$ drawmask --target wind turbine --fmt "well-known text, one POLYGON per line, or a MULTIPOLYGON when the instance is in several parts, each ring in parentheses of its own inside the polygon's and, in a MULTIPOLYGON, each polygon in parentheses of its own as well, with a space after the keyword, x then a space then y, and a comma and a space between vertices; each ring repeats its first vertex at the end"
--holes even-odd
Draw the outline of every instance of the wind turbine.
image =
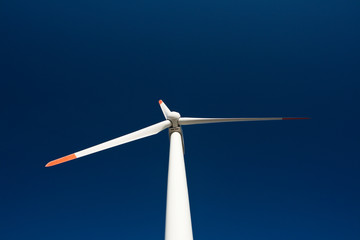
POLYGON ((232 122, 255 121, 284 120, 309 119, 307 118, 286 118, 282 117, 262 118, 204 118, 182 117, 178 112, 170 111, 163 101, 159 99, 159 103, 166 120, 117 138, 74 153, 47 163, 45 167, 49 167, 82 157, 104 150, 120 145, 156 134, 168 128, 169 128, 170 142, 169 167, 168 172, 167 197, 166 214, 165 240, 192 240, 193 238, 190 211, 188 192, 184 160, 184 144, 181 125, 189 125, 211 123, 232 122))

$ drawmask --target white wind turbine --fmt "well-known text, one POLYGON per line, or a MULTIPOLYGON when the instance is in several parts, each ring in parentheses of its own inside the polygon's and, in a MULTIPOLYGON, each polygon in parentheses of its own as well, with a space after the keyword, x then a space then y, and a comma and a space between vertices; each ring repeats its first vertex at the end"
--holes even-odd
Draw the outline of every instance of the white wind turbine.
POLYGON ((184 153, 183 149, 184 145, 181 126, 184 125, 189 125, 209 123, 232 122, 253 121, 284 120, 307 119, 309 118, 285 118, 281 117, 263 118, 203 118, 181 117, 178 112, 170 111, 163 101, 159 99, 159 103, 166 120, 142 129, 100 144, 49 162, 45 167, 49 167, 82 157, 123 144, 153 135, 169 127, 170 143, 169 166, 168 173, 167 196, 166 217, 165 240, 193 240, 188 192, 184 160, 184 153))

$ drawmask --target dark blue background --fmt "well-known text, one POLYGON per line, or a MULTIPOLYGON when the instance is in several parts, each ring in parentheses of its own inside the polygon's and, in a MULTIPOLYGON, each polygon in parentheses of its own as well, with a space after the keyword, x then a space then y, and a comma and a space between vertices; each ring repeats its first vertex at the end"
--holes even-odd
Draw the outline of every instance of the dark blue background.
POLYGON ((249 117, 304 116, 313 118, 307 121, 262 122, 185 126, 186 163, 193 225, 194 239, 360 239, 359 147, 360 59, 360 2, 348 0, 266 1, 262 0, 220 1, 61 1, 43 0, 27 1, 12 0, 0 2, 1 153, 0 168, 1 193, 0 198, 0 239, 164 239, 166 188, 169 144, 167 132, 51 168, 44 168, 45 163, 52 160, 163 120, 163 116, 157 102, 161 97, 172 110, 179 111, 183 116, 206 117, 249 117))

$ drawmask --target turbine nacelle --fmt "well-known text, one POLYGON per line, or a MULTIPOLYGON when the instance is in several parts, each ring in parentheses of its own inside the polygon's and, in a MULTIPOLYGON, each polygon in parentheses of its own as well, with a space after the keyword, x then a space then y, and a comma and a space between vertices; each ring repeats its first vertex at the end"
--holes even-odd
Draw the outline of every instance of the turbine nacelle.
POLYGON ((181 116, 178 112, 172 111, 167 115, 167 119, 172 121, 173 120, 178 120, 181 116))
POLYGON ((173 128, 179 127, 180 123, 179 125, 179 120, 181 116, 178 112, 172 111, 169 114, 168 112, 166 116, 165 116, 167 120, 169 120, 171 123, 173 128))

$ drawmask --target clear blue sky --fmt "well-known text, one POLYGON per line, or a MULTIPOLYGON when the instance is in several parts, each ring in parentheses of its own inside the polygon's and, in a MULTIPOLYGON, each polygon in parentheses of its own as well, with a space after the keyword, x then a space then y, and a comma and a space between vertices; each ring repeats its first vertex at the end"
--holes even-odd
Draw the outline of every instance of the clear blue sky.
POLYGON ((220 1, 52 1, 46 0, 25 1, 14 0, 0 2, 1 153, 0 164, 1 195, 0 240, 37 239, 67 240, 78 239, 164 239, 165 211, 169 140, 167 132, 51 168, 44 168, 45 163, 52 160, 163 120, 163 116, 157 102, 161 97, 169 107, 185 116, 204 117, 312 117, 306 121, 237 123, 191 126, 184 126, 187 171, 194 236, 195 240, 244 239, 251 240, 360 239, 359 111, 360 95, 360 27, 360 1, 326 0, 266 1, 262 0, 220 1))

